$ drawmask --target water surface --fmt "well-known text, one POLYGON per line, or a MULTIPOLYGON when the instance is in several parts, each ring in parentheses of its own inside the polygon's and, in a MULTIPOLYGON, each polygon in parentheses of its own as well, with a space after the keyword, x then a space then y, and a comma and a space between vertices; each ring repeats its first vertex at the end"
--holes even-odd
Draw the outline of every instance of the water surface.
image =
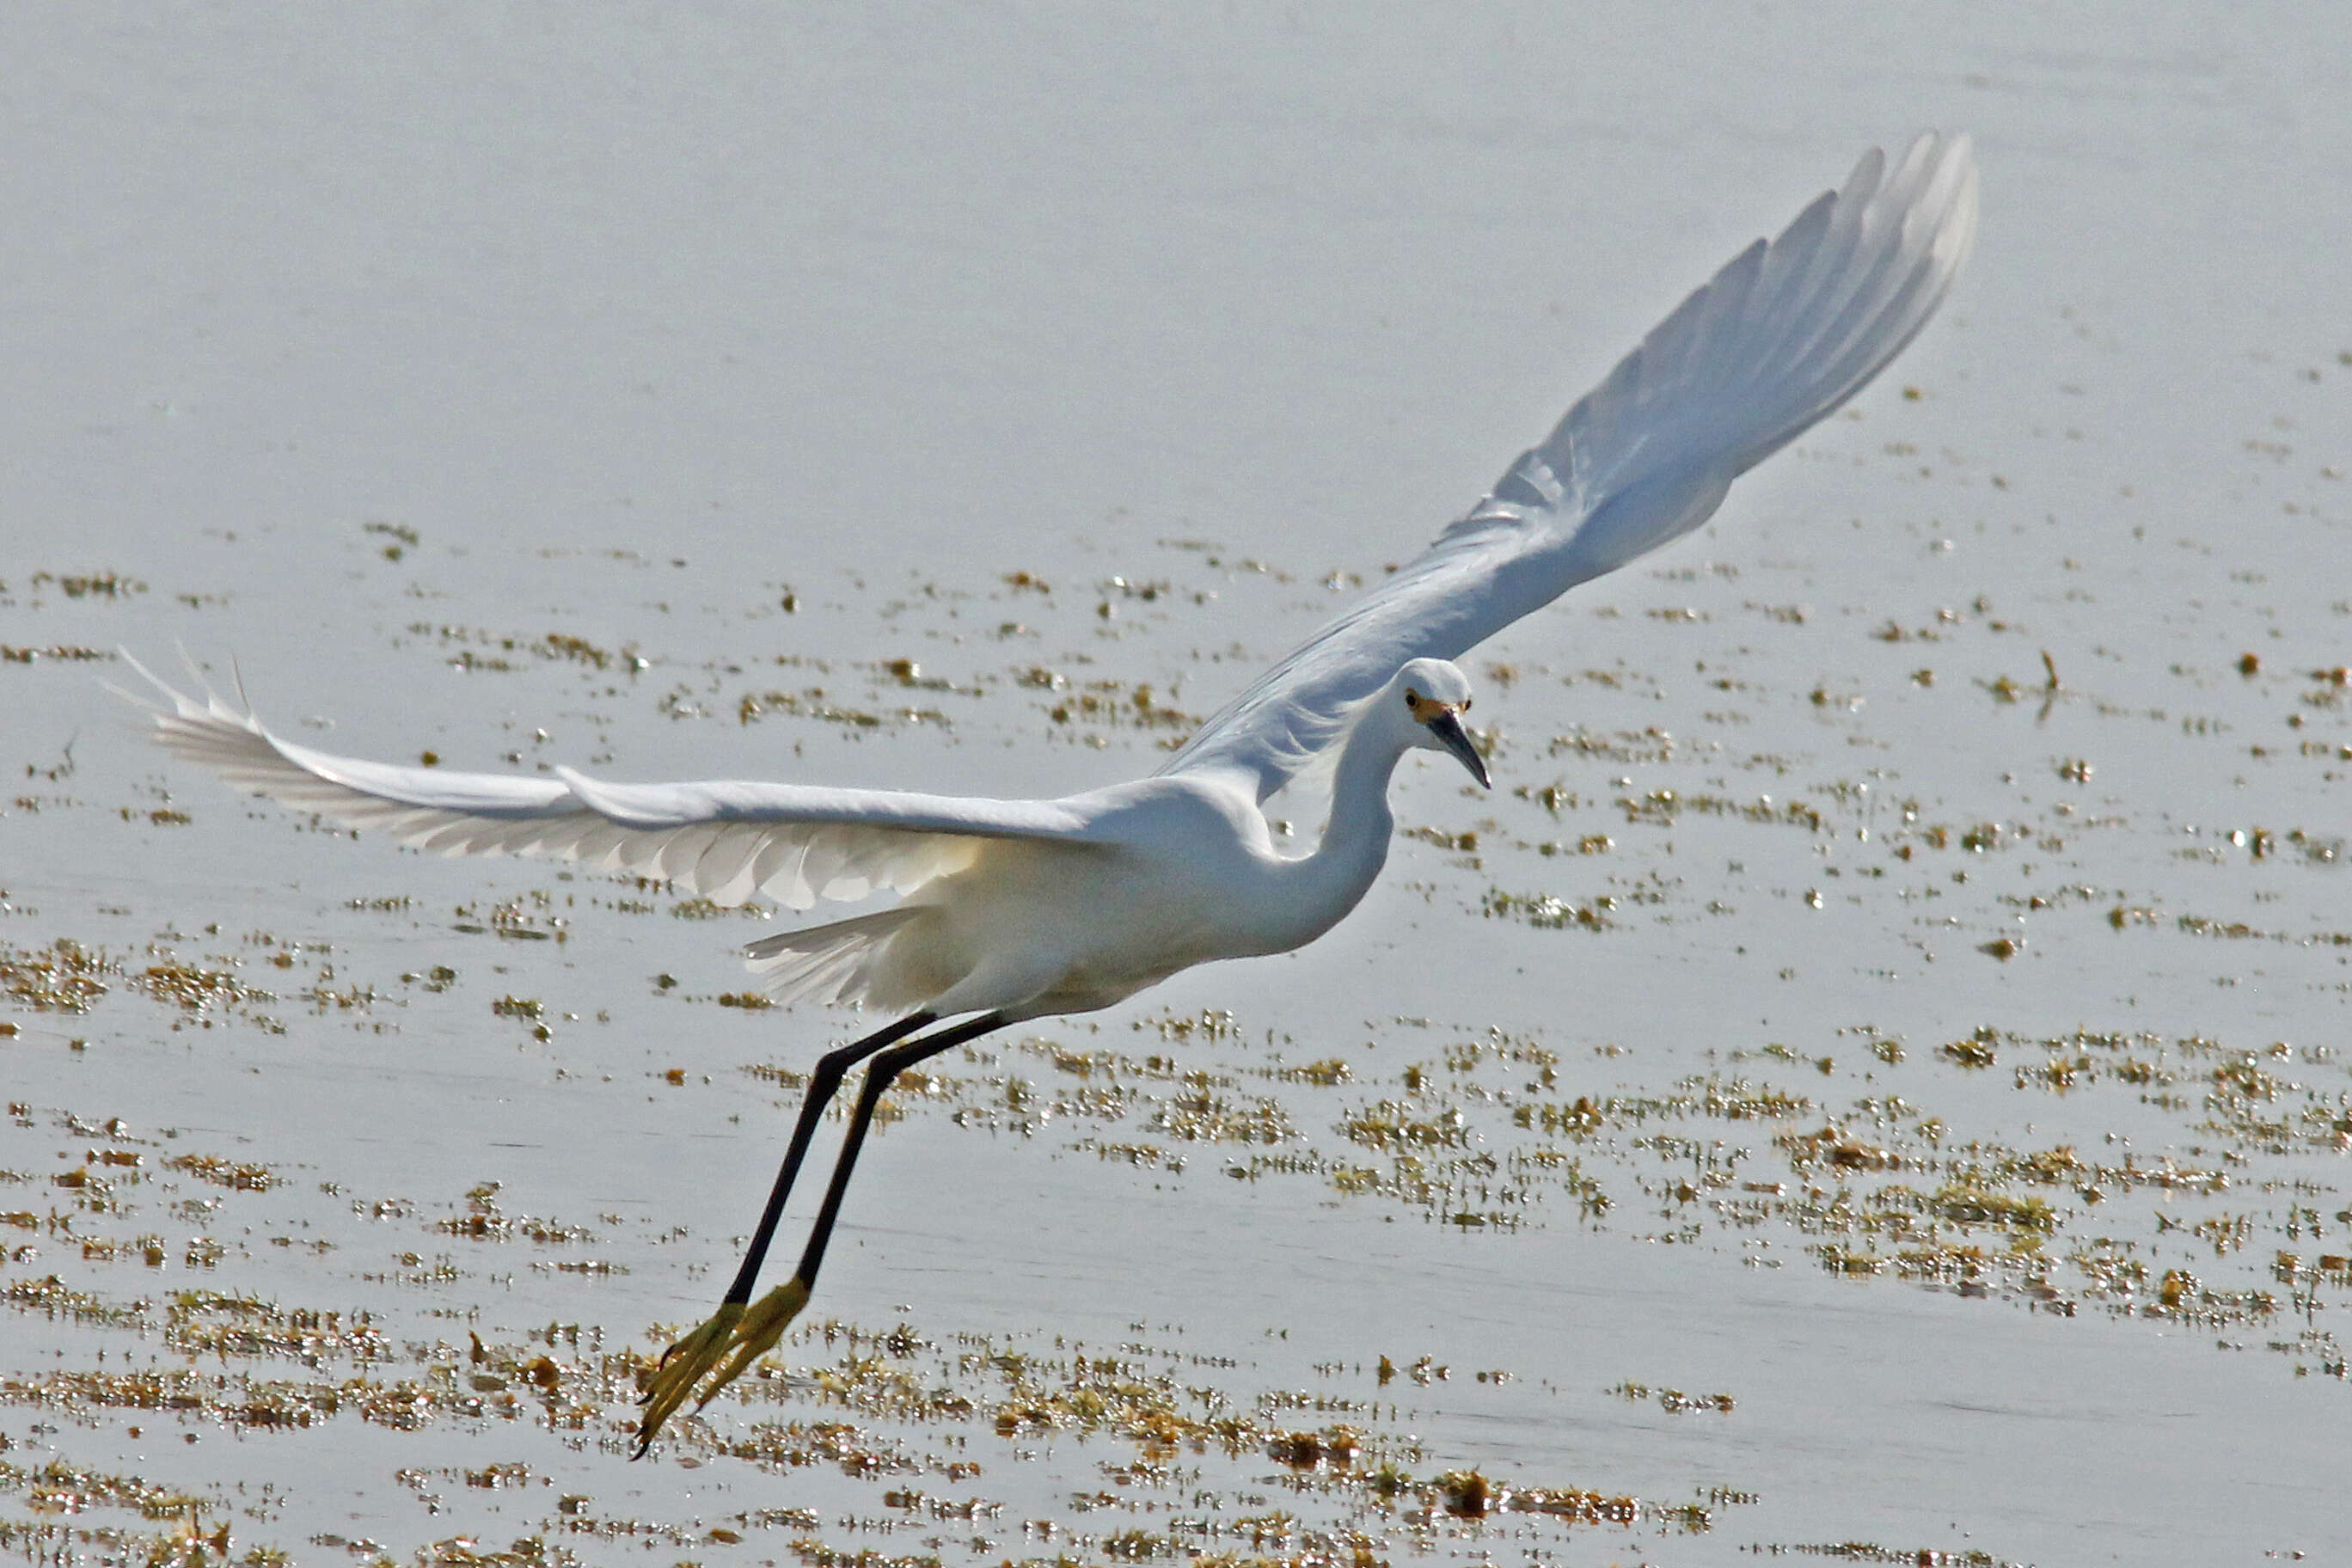
POLYGON ((621 11, 211 24, 77 9, 11 69, 0 626, 0 1538, 24 1557, 558 1562, 1747 1562, 1759 1551, 1865 1562, 2221 1563, 2342 1555, 2347 1256, 2347 590, 2338 579, 2352 367, 2326 258, 2345 251, 2342 37, 2181 8, 2126 35, 1998 7, 1941 28, 1864 8, 1808 22, 1622 13, 1263 26, 992 15, 802 26, 719 12, 646 27, 621 11), (100 685, 177 646, 302 742, 387 759, 1050 794, 1131 774, 1460 508, 1688 286, 1880 142, 1931 122, 1977 133, 1988 214, 1976 261, 1945 315, 1858 405, 1748 480, 1704 534, 1518 626, 1473 659, 1498 787, 1409 764, 1389 874, 1358 915, 1307 953, 1196 972, 1097 1018, 1047 1022, 948 1058, 892 1099, 809 1321, 767 1368, 627 1464, 636 1370, 723 1289, 813 1058, 855 1015, 746 1007, 732 949, 772 919, 549 865, 429 860, 246 801, 155 752, 100 685))

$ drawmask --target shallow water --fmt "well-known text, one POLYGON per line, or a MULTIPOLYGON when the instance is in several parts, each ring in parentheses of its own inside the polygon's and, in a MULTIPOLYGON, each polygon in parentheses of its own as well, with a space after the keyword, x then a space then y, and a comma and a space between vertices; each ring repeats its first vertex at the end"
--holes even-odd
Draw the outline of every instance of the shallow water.
POLYGON ((2342 817, 2352 605, 2338 579, 2352 364, 2326 258, 2345 250, 2343 37, 2181 10, 2123 38, 1998 8, 1941 33, 1863 8, 1814 26, 1535 12, 1441 33, 1425 23, 1119 25, 1034 15, 801 28, 716 13, 646 31, 621 14, 165 25, 89 8, 52 17, 9 76, 5 548, 0 558, 0 1541, 26 1559, 798 1562, 1285 1561, 2228 1563, 2341 1557, 2351 1116, 2342 817), (637 1366, 721 1290, 814 1052, 854 1016, 742 1007, 734 947, 768 919, 536 863, 430 861, 249 803, 156 753, 100 684, 181 646, 296 739, 357 755, 1048 794, 1129 774, 1466 501, 1686 287, 1879 142, 1926 122, 1977 133, 1988 217, 1960 293, 1881 386, 1741 486, 1706 533, 1518 626, 1474 659, 1497 788, 1408 765, 1390 871, 1362 910, 1306 953, 1192 973, 1120 1009, 992 1041, 899 1093, 860 1175, 811 1321, 768 1369, 626 1464, 637 1366))

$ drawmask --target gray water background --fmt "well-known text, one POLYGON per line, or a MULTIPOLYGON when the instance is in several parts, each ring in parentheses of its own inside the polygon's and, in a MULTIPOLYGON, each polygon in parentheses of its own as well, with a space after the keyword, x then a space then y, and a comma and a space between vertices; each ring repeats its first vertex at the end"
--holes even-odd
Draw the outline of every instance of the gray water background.
POLYGON ((24 1554, 167 1537, 169 1495, 299 1562, 573 1551, 593 1561, 1265 1555, 1586 1563, 1750 1561, 1751 1549, 1984 1552, 1997 1562, 2228 1563, 2349 1555, 2342 1349, 2346 959, 2341 811, 2352 596, 2339 569, 2352 443, 2345 24, 2304 6, 2084 13, 2000 6, 1299 12, 908 8, 887 16, 589 6, 317 12, 36 6, 11 24, 0 178, 0 942, 19 977, 54 973, 59 938, 98 955, 86 1012, 1 1000, 2 1126, 0 1510, 24 1554), (745 1067, 801 1068, 854 1016, 723 1007, 752 918, 675 919, 674 897, 535 864, 434 861, 322 830, 167 763, 99 684, 181 647, 306 744, 467 768, 572 761, 625 778, 755 775, 995 794, 1055 793, 1147 770, 1168 737, 1133 702, 1202 714, 1465 505, 1690 286, 1879 143, 1934 124, 1972 132, 1985 175, 1979 253, 1945 313, 1858 406, 1746 480, 1705 533, 1516 627, 1475 658, 1499 787, 1409 766, 1390 872, 1356 917, 1306 953, 1191 973, 1122 1009, 952 1063, 869 1152, 817 1312, 934 1346, 908 1363, 982 1402, 970 1420, 891 1418, 824 1392, 842 1342, 796 1340, 772 1384, 631 1468, 625 1393, 555 1322, 616 1353, 709 1310, 768 1179, 794 1094, 745 1067), (1122 1352, 1271 1428, 1354 1426, 1403 1470, 1643 1499, 1633 1525, 1454 1517, 1250 1448, 1152 1456, 1110 1430, 992 1420, 995 1355, 1122 1352), (884 1463, 760 1466, 722 1447, 777 1403, 795 1420, 849 1419, 884 1463), (357 1377, 421 1389, 410 1423, 345 1409, 280 1429, 236 1407, 357 1377), (1777 1121, 1637 1110, 1709 1073, 1802 1100, 1777 1121), (194 1409, 135 1409, 91 1393, 125 1368, 229 1379, 194 1409), (207 1340, 194 1325, 302 1310, 381 1336, 207 1340), (1924 1262, 1851 1222, 1895 1183, 1928 1211, 1924 1262), (575 1426, 508 1390, 542 1352, 563 1364, 575 1426), (2061 1148, 2095 1173, 2019 1185, 2015 1156, 2061 1148), (2017 1224, 1954 1208, 1979 1188, 2053 1206, 2017 1224), (2191 1175, 2096 1191, 2124 1157, 2191 1175), (1539 1121, 1584 1096, 1597 1121, 1574 1138, 1539 1121), (148 1485, 62 1491, 45 1466, 148 1485))

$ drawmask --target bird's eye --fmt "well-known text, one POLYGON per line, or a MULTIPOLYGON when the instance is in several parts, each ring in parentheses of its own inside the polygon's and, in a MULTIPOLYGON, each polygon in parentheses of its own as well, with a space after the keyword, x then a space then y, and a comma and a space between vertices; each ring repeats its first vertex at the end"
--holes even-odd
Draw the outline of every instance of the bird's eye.
POLYGON ((1473 699, 1465 697, 1458 706, 1458 712, 1467 712, 1472 706, 1473 699))
POLYGON ((1409 709, 1413 709, 1418 707, 1422 700, 1421 695, 1416 689, 1408 688, 1404 695, 1404 700, 1409 709))

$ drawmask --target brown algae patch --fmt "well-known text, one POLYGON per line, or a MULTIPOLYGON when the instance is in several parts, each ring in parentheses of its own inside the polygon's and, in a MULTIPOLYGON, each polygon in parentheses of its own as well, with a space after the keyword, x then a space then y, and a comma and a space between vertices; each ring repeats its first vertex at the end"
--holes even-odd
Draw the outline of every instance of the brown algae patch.
POLYGON ((633 644, 608 649, 575 634, 553 631, 535 635, 494 633, 481 628, 414 621, 406 626, 407 636, 429 641, 443 650, 449 667, 468 673, 509 673, 537 664, 571 663, 593 675, 614 672, 635 675, 648 666, 633 644))
POLYGON ((164 1162, 165 1168, 187 1173, 210 1184, 244 1192, 263 1192, 278 1184, 280 1178, 267 1166, 256 1163, 233 1161, 220 1156, 199 1154, 184 1154, 171 1157, 164 1162))
POLYGON ((44 949, 0 949, 0 988, 21 1005, 40 1013, 85 1014, 110 990, 110 978, 118 982, 122 975, 121 963, 100 949, 89 947, 70 938, 59 937, 44 949))
MULTIPOLYGON (((37 949, 0 948, 0 989, 19 1005, 36 1012, 79 1016, 89 1014, 117 987, 146 995, 172 1009, 175 1028, 193 1022, 210 1028, 215 1017, 235 1016, 270 1033, 284 1033, 284 1025, 263 1008, 280 1000, 275 992, 248 983, 239 973, 245 960, 236 955, 196 961, 184 958, 162 943, 151 943, 145 962, 66 936, 37 949)), ((314 983, 305 996, 323 1005, 328 998, 314 983)), ((280 958, 290 965, 290 952, 279 952, 280 958)))
POLYGON ((37 1563, 99 1562, 142 1563, 172 1568, 236 1564, 243 1568, 278 1568, 293 1561, 282 1550, 242 1542, 229 1524, 210 1522, 235 1517, 236 1510, 225 1496, 84 1465, 58 1457, 33 1465, 0 1457, 0 1503, 12 1503, 25 1517, 0 1516, 0 1547, 37 1563))
MULTIPOLYGON (((1234 1148, 1214 1168, 1241 1180, 1307 1177, 1346 1199, 1394 1202, 1451 1226, 1504 1231, 1565 1222, 1648 1239, 1737 1249, 1747 1266, 1779 1267, 1781 1244, 1846 1279, 1881 1278, 1969 1296, 2004 1296, 2063 1316, 2088 1308, 2126 1317, 2274 1330, 2337 1287, 2308 1243, 2344 1201, 2315 1178, 2291 1191, 2251 1167, 2256 1157, 2338 1157, 2352 1142, 2352 1094, 2332 1047, 2237 1049, 2207 1038, 2083 1029, 2040 1037, 1989 1026, 1917 1057, 1870 1028, 1841 1032, 1874 1075, 1904 1068, 1906 1092, 1857 1084, 1837 1045, 1815 1058, 1776 1043, 1728 1056, 1804 1072, 1804 1088, 1745 1070, 1692 1074, 1656 1092, 1605 1089, 1538 1040, 1489 1030, 1380 1074, 1347 1057, 1269 1062, 1236 1018, 1222 1015, 1141 1021, 1171 1048, 1138 1055, 1035 1037, 998 1051, 967 1050, 965 1069, 908 1098, 965 1127, 1060 1133, 1070 1146, 1181 1178, 1191 1144, 1234 1148), (2068 1100, 2114 1094, 2174 1129, 2162 1146, 2144 1152, 2126 1140, 2026 1142, 1958 1131, 1958 1114, 1937 1112, 1938 1074, 1983 1084, 1999 1091, 2068 1100), (1356 1092, 1318 1107, 1317 1098, 1340 1084, 1356 1092), (1032 1061, 1046 1068, 1037 1079, 1009 1068, 1032 1061), (1244 1075, 1271 1092, 1243 1092, 1244 1075)), ((2329 1331, 2312 1323, 2304 1335, 2269 1340, 2306 1369, 2341 1376, 2345 1357, 2329 1331)))
MULTIPOLYGON (((772 1358, 721 1396, 725 1417, 681 1422, 665 1445, 688 1455, 719 1454, 778 1471, 820 1466, 887 1488, 882 1501, 911 1521, 992 1521, 1006 1507, 988 1496, 992 1464, 1026 1458, 1041 1445, 1073 1439, 1111 1446, 1097 1468, 1108 1485, 1073 1500, 1075 1518, 1029 1521, 1021 1528, 1067 1563, 1162 1557, 1197 1562, 1380 1563, 1451 1543, 1475 1547, 1479 1522, 1511 1515, 1550 1525, 1705 1531, 1719 1510, 1753 1497, 1717 1489, 1687 1502, 1659 1501, 1608 1490, 1522 1482, 1468 1469, 1425 1470, 1432 1457, 1420 1440, 1395 1427, 1384 1400, 1334 1392, 1315 1397, 1316 1407, 1344 1418, 1302 1427, 1291 1415, 1297 1394, 1272 1389, 1244 1404, 1218 1375, 1234 1364, 1133 1340, 1097 1349, 1037 1334, 1003 1338, 965 1334, 937 1343, 906 1322, 880 1331, 831 1320, 793 1334, 788 1355, 823 1349, 832 1358, 780 1367, 772 1358), (1251 1492, 1290 1491, 1296 1503, 1270 1509, 1251 1492), (959 1433, 992 1433, 993 1450, 959 1433), (772 1405, 794 1413, 769 1418, 772 1405)), ((835 1560, 841 1550, 808 1542, 794 1546, 804 1561, 835 1560)))
POLYGON ((432 1228, 438 1234, 481 1241, 527 1240, 543 1245, 574 1244, 593 1239, 596 1233, 589 1228, 528 1215, 510 1215, 503 1212, 498 1201, 500 1184, 485 1181, 467 1191, 462 1211, 444 1215, 432 1222, 432 1228))

